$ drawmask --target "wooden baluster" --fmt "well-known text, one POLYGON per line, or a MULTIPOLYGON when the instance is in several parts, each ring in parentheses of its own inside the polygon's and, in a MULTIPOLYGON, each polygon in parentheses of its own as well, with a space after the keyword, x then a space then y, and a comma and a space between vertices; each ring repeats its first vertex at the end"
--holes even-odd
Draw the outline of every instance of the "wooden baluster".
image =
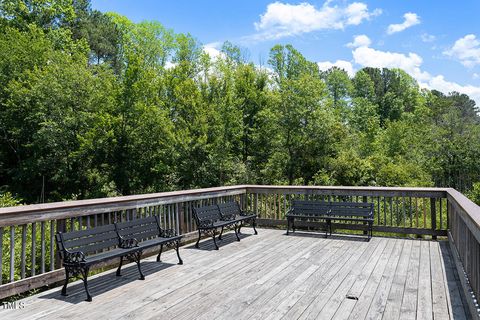
POLYGON ((22 225, 22 236, 20 262, 20 267, 21 271, 20 274, 20 278, 23 279, 25 278, 26 253, 27 231, 27 225, 22 225))
POLYGON ((42 274, 45 273, 45 255, 46 251, 45 248, 45 223, 43 220, 41 223, 41 262, 40 271, 42 274))
POLYGON ((14 281, 15 269, 15 226, 11 226, 10 229, 10 278, 10 282, 12 282, 14 281))
MULTIPOLYGON (((436 199, 434 198, 430 198, 431 214, 431 227, 433 233, 436 229, 436 199)), ((435 240, 437 239, 437 236, 435 235, 431 237, 435 240)))
POLYGON ((31 255, 31 275, 34 276, 35 276, 36 272, 36 224, 34 221, 32 224, 32 236, 31 255))
POLYGON ((54 238, 55 230, 54 225, 55 227, 54 220, 51 220, 50 223, 50 265, 50 271, 53 271, 55 268, 55 251, 54 238))

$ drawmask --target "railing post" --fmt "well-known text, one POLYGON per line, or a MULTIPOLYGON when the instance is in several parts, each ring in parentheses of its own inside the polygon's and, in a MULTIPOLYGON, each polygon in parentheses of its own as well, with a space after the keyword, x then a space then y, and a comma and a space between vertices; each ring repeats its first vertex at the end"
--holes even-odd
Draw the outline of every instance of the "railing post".
MULTIPOLYGON (((431 219, 431 225, 432 233, 435 233, 436 229, 436 198, 430 198, 431 219)), ((435 240, 437 239, 437 236, 433 234, 432 235, 432 239, 435 240)))
MULTIPOLYGON (((66 224, 64 219, 61 219, 56 221, 56 232, 65 232, 66 230, 66 224)), ((55 268, 61 268, 61 260, 59 254, 56 254, 55 257, 55 268)))
POLYGON ((176 204, 177 208, 179 223, 179 233, 182 234, 186 233, 185 227, 184 212, 184 203, 178 203, 176 204))

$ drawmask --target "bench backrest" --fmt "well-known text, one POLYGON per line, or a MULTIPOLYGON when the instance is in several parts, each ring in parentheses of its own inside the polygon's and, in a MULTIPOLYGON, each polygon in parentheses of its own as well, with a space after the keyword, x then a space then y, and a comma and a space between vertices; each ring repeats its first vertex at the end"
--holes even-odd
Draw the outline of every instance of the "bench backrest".
POLYGON ((374 212, 374 203, 358 202, 331 202, 331 215, 336 216, 342 217, 355 216, 361 216, 367 218, 373 218, 374 212))
POLYGON ((57 233, 55 236, 58 248, 62 259, 64 258, 63 250, 67 250, 71 252, 81 251, 86 255, 103 251, 111 248, 118 247, 119 243, 119 239, 114 224, 106 225, 89 229, 62 233, 57 233))
POLYGON ((221 216, 223 220, 232 220, 236 218, 236 216, 241 214, 241 210, 239 205, 238 202, 234 201, 233 202, 229 202, 218 204, 218 207, 220 211, 221 216))
POLYGON ((121 237, 126 238, 134 238, 140 242, 154 237, 158 237, 161 231, 157 215, 149 217, 143 218, 124 222, 116 223, 117 232, 121 237))
POLYGON ((214 204, 216 205, 202 206, 204 207, 193 208, 193 210, 194 216, 198 227, 199 226, 209 225, 215 222, 221 220, 221 216, 220 211, 218 205, 214 204))
POLYGON ((296 200, 293 200, 291 203, 292 214, 297 215, 314 216, 323 215, 327 215, 330 210, 329 202, 321 201, 296 200))

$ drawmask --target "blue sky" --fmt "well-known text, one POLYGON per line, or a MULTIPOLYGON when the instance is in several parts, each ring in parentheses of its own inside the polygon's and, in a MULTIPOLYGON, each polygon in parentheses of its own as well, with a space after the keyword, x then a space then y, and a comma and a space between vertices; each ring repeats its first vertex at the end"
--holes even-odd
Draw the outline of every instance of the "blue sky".
POLYGON ((480 11, 480 0, 455 1, 409 0, 385 1, 374 0, 338 1, 255 1, 186 0, 166 1, 144 0, 92 0, 92 7, 103 12, 113 11, 121 14, 136 22, 144 20, 156 20, 177 32, 190 33, 204 45, 210 54, 215 55, 223 42, 227 40, 242 47, 248 54, 251 60, 258 64, 266 64, 270 48, 276 44, 292 44, 308 59, 319 63, 321 69, 336 64, 352 73, 364 66, 385 67, 400 67, 415 77, 421 86, 446 92, 455 90, 469 94, 480 106, 480 26, 478 15, 480 11))

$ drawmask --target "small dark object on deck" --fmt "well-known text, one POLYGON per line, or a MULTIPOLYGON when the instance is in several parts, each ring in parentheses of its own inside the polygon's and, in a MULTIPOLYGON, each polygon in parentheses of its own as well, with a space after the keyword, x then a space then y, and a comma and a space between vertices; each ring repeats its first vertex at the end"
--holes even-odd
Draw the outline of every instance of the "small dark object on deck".
POLYGON ((66 291, 69 279, 75 277, 80 277, 83 281, 87 297, 86 301, 92 301, 92 297, 89 292, 87 279, 90 267, 95 264, 114 258, 120 258, 120 262, 116 273, 119 277, 124 258, 132 262, 136 262, 141 280, 145 279, 140 266, 140 260, 144 249, 158 245, 162 246, 161 247, 156 261, 160 261, 160 257, 164 245, 170 246, 175 245, 179 261, 179 265, 183 263, 179 254, 179 242, 182 236, 178 236, 174 230, 165 230, 161 229, 157 216, 124 222, 106 225, 85 230, 75 231, 62 233, 62 232, 57 233, 55 237, 59 254, 65 268, 66 277, 61 293, 65 296, 67 295, 66 291))
POLYGON ((356 296, 351 295, 347 295, 346 298, 352 300, 357 300, 360 299, 356 296))
POLYGON ((368 223, 368 229, 367 236, 369 240, 373 235, 374 207, 374 203, 358 202, 335 202, 317 201, 293 200, 292 202, 291 209, 286 213, 287 221, 287 236, 291 225, 293 232, 295 232, 295 219, 306 220, 322 220, 326 222, 325 237, 328 233, 332 234, 332 220, 334 221, 338 220, 355 222, 368 223))
POLYGON ((218 204, 195 208, 193 209, 198 231, 198 239, 195 245, 198 249, 202 233, 212 236, 214 244, 216 250, 220 249, 219 248, 216 242, 216 231, 219 227, 222 229, 217 239, 221 240, 224 228, 227 228, 233 226, 238 241, 240 241, 238 234, 244 223, 250 223, 254 230, 255 234, 258 234, 256 228, 256 214, 242 211, 238 203, 236 202, 230 202, 226 203, 218 204))

